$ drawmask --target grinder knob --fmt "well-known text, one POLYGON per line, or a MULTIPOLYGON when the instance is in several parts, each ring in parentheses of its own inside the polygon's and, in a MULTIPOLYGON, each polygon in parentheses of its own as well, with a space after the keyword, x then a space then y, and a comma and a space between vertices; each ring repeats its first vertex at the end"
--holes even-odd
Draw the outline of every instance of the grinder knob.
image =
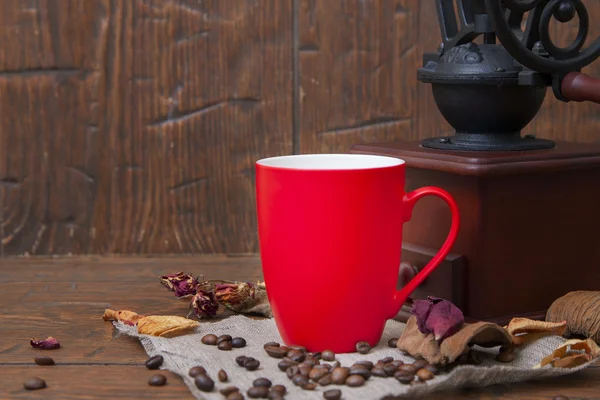
POLYGON ((563 77, 561 84, 561 93, 566 99, 577 102, 590 101, 600 104, 600 79, 593 78, 583 73, 577 72, 570 72, 563 77))

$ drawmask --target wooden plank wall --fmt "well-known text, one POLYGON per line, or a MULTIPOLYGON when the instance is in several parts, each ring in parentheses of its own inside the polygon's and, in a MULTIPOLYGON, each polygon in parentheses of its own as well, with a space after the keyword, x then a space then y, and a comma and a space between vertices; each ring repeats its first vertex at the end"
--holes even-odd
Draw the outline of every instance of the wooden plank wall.
MULTIPOLYGON (((24 0, 0 1, 0 256, 22 255, 236 253, 257 252, 253 164, 258 157, 313 152, 346 152, 353 143, 420 139, 449 129, 435 108, 429 87, 415 81, 423 52, 436 50, 439 36, 433 0, 24 0)), ((550 98, 528 130, 544 137, 588 142, 597 140, 600 127, 600 108, 591 104, 564 104, 550 98)), ((585 71, 600 76, 600 61, 585 71)), ((600 11, 600 4, 587 2, 590 11, 600 11)))

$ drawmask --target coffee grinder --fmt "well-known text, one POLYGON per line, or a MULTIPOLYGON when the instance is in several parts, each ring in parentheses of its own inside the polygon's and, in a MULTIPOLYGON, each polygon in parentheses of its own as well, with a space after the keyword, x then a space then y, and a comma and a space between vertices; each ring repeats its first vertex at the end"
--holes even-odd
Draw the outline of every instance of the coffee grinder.
MULTIPOLYGON (((420 142, 403 142, 352 146, 350 153, 385 155, 404 159, 407 164, 407 191, 430 184, 444 188, 457 200, 461 214, 461 229, 452 254, 413 294, 414 299, 431 295, 446 298, 458 305, 469 319, 504 323, 514 316, 542 319, 552 301, 572 290, 600 290, 600 145, 553 141, 524 134, 523 130, 539 111, 550 86, 554 96, 563 101, 589 101, 600 103, 600 81, 581 73, 581 69, 600 56, 600 37, 584 49, 590 23, 587 10, 582 0, 455 0, 435 0, 443 40, 437 52, 424 55, 422 68, 418 69, 418 80, 431 86, 435 101, 442 115, 455 130, 455 135, 428 138, 420 142), (549 35, 552 18, 563 24, 576 17, 580 20, 577 37, 568 47, 558 47, 549 35)), ((411 222, 405 224, 401 272, 399 286, 403 285, 434 255, 446 236, 450 226, 450 212, 441 200, 433 198, 424 200, 415 207, 411 222)))

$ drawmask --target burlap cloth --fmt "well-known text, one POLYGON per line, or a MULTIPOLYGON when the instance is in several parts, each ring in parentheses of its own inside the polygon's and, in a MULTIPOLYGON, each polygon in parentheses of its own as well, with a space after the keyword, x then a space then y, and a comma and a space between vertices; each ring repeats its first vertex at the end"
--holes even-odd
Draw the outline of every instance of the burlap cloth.
MULTIPOLYGON (((424 384, 414 385, 404 385, 393 378, 371 377, 364 386, 356 388, 333 385, 318 388, 314 391, 305 391, 295 386, 277 366, 280 360, 269 357, 263 349, 263 344, 270 341, 282 342, 273 319, 256 320, 240 315, 235 315, 216 322, 203 322, 197 333, 169 339, 137 334, 136 328, 120 323, 115 323, 116 328, 122 333, 139 338, 149 356, 161 355, 165 358, 161 369, 166 369, 181 376, 196 399, 224 399, 218 389, 232 385, 238 386, 245 393, 252 385, 253 380, 259 377, 267 377, 275 384, 284 384, 288 390, 287 399, 323 399, 323 391, 334 388, 342 389, 342 399, 380 399, 390 395, 415 397, 445 390, 468 387, 480 387, 498 383, 502 384, 569 374, 584 368, 589 364, 569 369, 550 368, 532 369, 545 356, 549 354, 566 340, 557 336, 550 336, 520 348, 517 358, 511 364, 500 364, 493 359, 498 349, 483 349, 482 363, 477 366, 460 366, 445 374, 441 374, 424 384), (201 343, 201 337, 209 332, 216 335, 227 334, 247 339, 247 347, 224 351, 201 343), (215 389, 209 393, 198 391, 188 373, 190 367, 202 365, 216 382, 215 389), (252 356, 260 361, 260 368, 254 371, 248 371, 236 364, 235 359, 238 355, 252 356), (221 383, 217 380, 218 369, 224 369, 229 377, 229 382, 221 383)), ((412 363, 412 358, 405 356, 397 349, 388 347, 387 343, 390 338, 399 337, 405 325, 391 319, 386 325, 383 336, 378 346, 365 355, 355 353, 335 355, 343 366, 349 366, 354 362, 360 360, 376 361, 388 356, 412 363)))

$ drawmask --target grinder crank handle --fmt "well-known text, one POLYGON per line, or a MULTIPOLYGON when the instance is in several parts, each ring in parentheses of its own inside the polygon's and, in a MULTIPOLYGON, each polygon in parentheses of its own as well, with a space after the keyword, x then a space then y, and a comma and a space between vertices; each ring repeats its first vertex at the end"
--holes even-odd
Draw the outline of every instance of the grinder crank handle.
POLYGON ((570 72, 563 77, 560 87, 562 96, 568 100, 577 102, 590 101, 600 104, 600 79, 593 78, 583 73, 577 72, 570 72))

